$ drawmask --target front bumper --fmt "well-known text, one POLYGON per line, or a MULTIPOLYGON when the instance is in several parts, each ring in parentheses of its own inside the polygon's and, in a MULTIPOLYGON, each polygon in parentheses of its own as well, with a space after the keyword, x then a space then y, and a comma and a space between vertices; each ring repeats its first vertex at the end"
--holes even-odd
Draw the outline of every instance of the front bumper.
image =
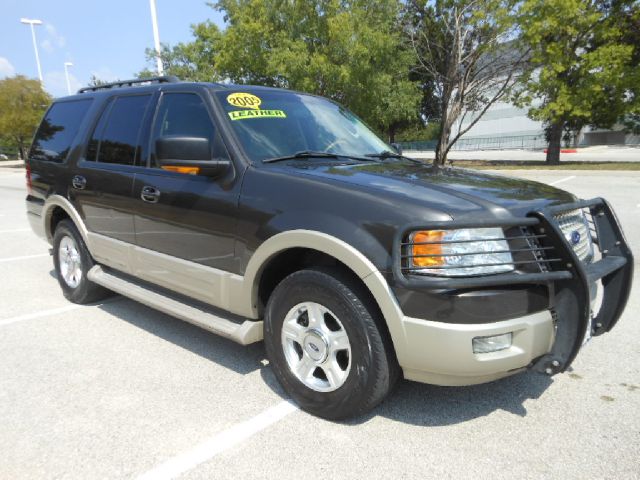
POLYGON ((563 372, 571 365, 582 345, 588 328, 591 335, 596 336, 610 331, 621 316, 630 294, 633 275, 633 257, 613 210, 605 200, 599 198, 532 211, 524 217, 485 221, 455 221, 447 223, 408 225, 398 234, 394 248, 393 270, 394 280, 401 287, 413 289, 462 289, 487 288, 504 285, 545 285, 549 291, 550 309, 538 313, 500 322, 467 325, 437 322, 406 317, 402 320, 405 339, 404 351, 398 356, 406 378, 441 385, 460 385, 486 382, 514 373, 527 367, 548 374, 563 372), (407 274, 401 259, 403 242, 410 232, 416 230, 442 228, 475 228, 488 226, 509 227, 521 226, 529 229, 538 237, 541 245, 550 249, 557 260, 538 272, 516 272, 479 277, 455 278, 440 278, 407 274), (593 221, 600 258, 592 263, 582 263, 566 240, 554 215, 574 209, 589 210, 593 221), (472 354, 472 337, 505 333, 514 331, 512 348, 503 351, 486 354, 472 354), (593 287, 600 280, 602 285, 602 304, 597 312, 592 311, 591 298, 593 287))
POLYGON ((551 350, 555 337, 555 329, 551 312, 545 311, 516 319, 486 324, 450 324, 406 317, 403 320, 404 331, 410 340, 406 353, 411 360, 402 366, 405 378, 426 383, 451 386, 476 384, 491 381, 518 372, 529 365, 537 358, 546 354, 551 350), (498 335, 513 332, 512 346, 507 349, 489 353, 474 354, 472 348, 473 337, 498 335))

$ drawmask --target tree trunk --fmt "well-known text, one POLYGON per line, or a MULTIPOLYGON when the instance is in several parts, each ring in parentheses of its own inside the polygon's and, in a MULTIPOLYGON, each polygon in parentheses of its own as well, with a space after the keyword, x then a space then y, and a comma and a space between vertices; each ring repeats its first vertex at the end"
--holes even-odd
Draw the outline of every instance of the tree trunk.
POLYGON ((560 121, 553 124, 548 127, 548 145, 546 159, 546 163, 550 165, 560 165, 560 153, 562 136, 563 128, 563 122, 560 121))
POLYGON ((389 143, 395 143, 396 125, 390 125, 388 129, 388 133, 389 143))
POLYGON ((435 156, 435 160, 434 164, 438 166, 444 166, 446 161, 447 150, 447 146, 449 141, 450 133, 450 128, 445 125, 442 125, 436 149, 435 156))

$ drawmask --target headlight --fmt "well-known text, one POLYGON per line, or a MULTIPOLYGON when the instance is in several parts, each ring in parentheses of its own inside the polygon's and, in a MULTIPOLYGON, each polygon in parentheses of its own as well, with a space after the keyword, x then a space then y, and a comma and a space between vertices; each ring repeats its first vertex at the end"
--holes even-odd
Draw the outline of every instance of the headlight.
POLYGON ((444 276, 473 276, 502 273, 514 270, 513 259, 502 228, 476 228, 472 229, 438 230, 418 231, 412 233, 409 238, 409 244, 411 251, 409 261, 414 273, 444 276))

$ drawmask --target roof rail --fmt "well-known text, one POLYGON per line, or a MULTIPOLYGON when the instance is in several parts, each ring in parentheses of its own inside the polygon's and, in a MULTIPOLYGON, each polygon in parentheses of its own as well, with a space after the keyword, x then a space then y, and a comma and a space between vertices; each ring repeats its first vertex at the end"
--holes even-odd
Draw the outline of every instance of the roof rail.
POLYGON ((138 85, 138 84, 157 83, 176 83, 181 80, 175 76, 159 76, 157 77, 151 77, 138 79, 134 79, 102 84, 95 86, 84 87, 78 90, 78 93, 83 93, 96 91, 106 89, 117 88, 138 85))

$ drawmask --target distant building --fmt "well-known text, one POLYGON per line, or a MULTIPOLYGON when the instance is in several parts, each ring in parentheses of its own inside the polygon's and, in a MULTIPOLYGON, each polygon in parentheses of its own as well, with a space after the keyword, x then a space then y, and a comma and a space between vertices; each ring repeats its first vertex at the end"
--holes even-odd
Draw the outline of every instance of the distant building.
MULTIPOLYGON (((527 117, 527 110, 519 108, 507 103, 498 102, 492 106, 478 122, 465 134, 461 137, 459 146, 454 146, 454 149, 513 148, 546 148, 546 142, 542 122, 532 120, 527 117)), ((625 133, 619 125, 610 130, 596 129, 585 127, 579 134, 576 142, 577 146, 611 145, 640 145, 640 136, 625 133)), ((461 125, 455 125, 452 133, 454 134, 468 125, 471 120, 467 120, 461 125)))

